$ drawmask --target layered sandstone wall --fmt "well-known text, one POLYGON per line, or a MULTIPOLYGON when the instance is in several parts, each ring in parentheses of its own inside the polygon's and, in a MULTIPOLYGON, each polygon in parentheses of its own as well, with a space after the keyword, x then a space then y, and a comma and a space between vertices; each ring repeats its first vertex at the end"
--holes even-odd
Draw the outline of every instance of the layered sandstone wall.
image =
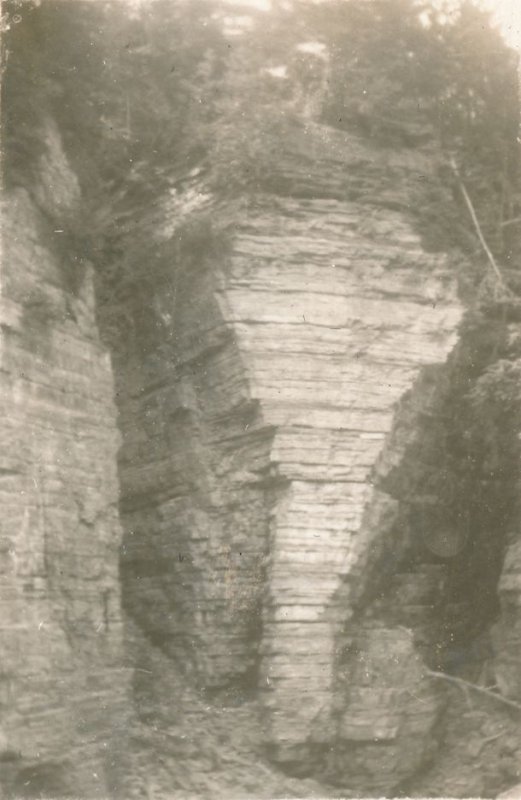
POLYGON ((82 255, 62 243, 68 232, 63 222, 79 200, 79 186, 64 156, 58 131, 50 123, 42 134, 46 148, 40 164, 41 183, 35 183, 31 193, 22 187, 11 191, 4 215, 1 291, 0 441, 0 538, 1 606, 0 647, 2 654, 0 677, 0 787, 18 794, 103 796, 114 786, 121 759, 127 709, 127 681, 123 660, 118 559, 121 531, 118 516, 118 486, 116 454, 119 445, 110 356, 98 337, 92 269, 77 262, 82 255))
MULTIPOLYGON (((462 309, 456 296, 453 264, 446 254, 426 253, 407 213, 407 196, 419 174, 426 177, 433 168, 420 156, 371 150, 355 139, 318 126, 310 126, 298 146, 299 163, 274 176, 274 183, 288 184, 286 196, 267 194, 255 200, 245 222, 239 227, 223 296, 263 417, 276 430, 270 454, 271 472, 281 488, 271 495, 269 557, 265 591, 261 681, 270 739, 280 760, 305 759, 304 742, 380 740, 378 720, 362 736, 352 719, 334 730, 332 710, 339 629, 350 617, 350 589, 356 592, 375 540, 388 534, 396 513, 396 502, 374 486, 375 468, 384 456, 387 462, 400 459, 400 450, 390 453, 386 445, 400 399, 413 387, 425 366, 443 363, 454 344, 462 309)), ((403 670, 414 655, 412 645, 398 649, 403 670)), ((346 719, 362 712, 351 708, 352 699, 344 698, 346 719)), ((407 704, 402 702, 397 725, 407 717, 407 704)), ((370 717, 374 699, 366 696, 366 717, 370 717)), ((432 724, 433 714, 424 721, 426 731, 432 724)), ((361 644, 361 658, 372 659, 361 644)), ((367 692, 379 692, 374 680, 367 692)), ((392 686, 384 678, 381 689, 392 686)))
POLYGON ((125 530, 122 554, 122 575, 126 608, 153 642, 172 658, 179 673, 186 675, 198 686, 212 689, 238 683, 255 687, 255 673, 268 524, 265 490, 272 432, 259 413, 258 403, 252 396, 247 369, 238 350, 234 330, 223 317, 218 300, 220 296, 220 256, 197 248, 198 253, 188 265, 178 262, 173 247, 166 251, 166 278, 154 285, 148 304, 141 292, 135 296, 136 339, 128 346, 120 342, 115 360, 124 444, 119 459, 122 493, 121 511, 125 530), (153 329, 144 335, 148 317, 153 329))
MULTIPOLYGON (((229 687, 258 688, 264 711, 262 739, 278 762, 311 766, 318 746, 336 744, 341 750, 332 771, 349 778, 342 747, 364 749, 360 767, 350 771, 358 786, 386 788, 414 771, 432 751, 431 735, 442 701, 422 680, 421 656, 397 625, 351 629, 360 656, 358 665, 340 665, 353 604, 375 555, 397 519, 398 503, 381 489, 376 476, 400 462, 406 443, 391 434, 401 399, 416 385, 427 368, 443 363, 454 345, 461 316, 453 259, 446 253, 427 252, 413 225, 411 209, 418 181, 435 181, 436 154, 378 148, 321 125, 310 125, 295 128, 281 144, 280 156, 263 182, 232 215, 225 252, 217 253, 201 234, 194 259, 187 265, 172 243, 164 277, 145 304, 157 321, 155 333, 143 335, 150 325, 135 312, 137 344, 121 343, 116 365, 123 441, 120 463, 125 533, 123 559, 126 608, 146 633, 196 685, 215 692, 229 687), (367 776, 376 740, 392 745, 380 776, 367 776), (385 675, 386 655, 376 641, 396 638, 396 675, 385 675), (398 697, 393 681, 400 675, 414 684, 412 696, 398 697), (376 715, 374 696, 392 719, 384 732, 376 715), (359 670, 370 662, 376 677, 366 684, 359 670)), ((199 185, 201 201, 217 221, 224 211, 199 185)), ((185 207, 198 193, 191 185, 185 207)))
MULTIPOLYGON (((519 735, 498 710, 502 695, 519 699, 519 550, 516 534, 477 525, 466 551, 458 524, 443 527, 434 507, 442 495, 423 499, 413 472, 443 473, 451 458, 434 441, 451 435, 442 418, 454 395, 459 356, 445 366, 460 334, 462 307, 456 288, 463 257, 439 241, 434 253, 420 236, 418 198, 454 202, 440 177, 441 158, 426 128, 362 137, 318 123, 328 72, 316 97, 302 104, 298 89, 278 136, 265 130, 237 159, 237 177, 207 163, 177 179, 176 190, 146 208, 139 190, 108 197, 100 212, 80 203, 80 189, 53 122, 40 119, 43 155, 30 187, 12 190, 6 217, 1 306, 0 433, 1 569, 0 788, 19 794, 103 796, 121 790, 129 729, 141 785, 153 770, 145 761, 152 752, 160 796, 212 793, 212 773, 231 791, 260 796, 286 784, 298 795, 320 793, 315 778, 331 793, 376 793, 465 794, 472 785, 478 794, 518 778, 519 735), (465 678, 497 681, 471 737, 475 712, 428 674, 431 668, 459 672, 462 643, 476 648, 465 678), (96 275, 82 254, 88 208, 98 228, 96 275), (490 779, 482 776, 479 748, 496 741, 490 779), (500 606, 496 625, 478 613, 491 596, 500 606), (268 146, 257 164, 247 162, 265 134, 268 146), (469 585, 486 575, 484 601, 469 585), (506 558, 495 596, 505 540, 506 558)), ((213 156, 237 145, 228 118, 213 156)), ((240 140, 255 139, 252 125, 238 115, 240 140)), ((483 344, 469 334, 465 345, 472 356, 483 344)), ((83 145, 68 143, 78 159, 83 145)))

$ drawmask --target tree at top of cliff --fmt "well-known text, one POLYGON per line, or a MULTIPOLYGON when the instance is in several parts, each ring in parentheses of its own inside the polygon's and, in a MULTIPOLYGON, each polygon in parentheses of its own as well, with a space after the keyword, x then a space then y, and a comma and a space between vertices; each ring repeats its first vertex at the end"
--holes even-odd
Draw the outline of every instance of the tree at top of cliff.
POLYGON ((515 213, 518 161, 517 131, 519 122, 516 54, 507 47, 498 31, 494 29, 489 14, 473 3, 434 4, 420 0, 377 0, 369 4, 359 0, 332 2, 326 15, 318 5, 307 9, 310 25, 318 37, 327 42, 331 58, 331 77, 323 114, 324 120, 332 126, 357 132, 378 146, 383 144, 391 147, 412 146, 430 139, 438 143, 448 156, 455 157, 472 196, 485 234, 496 254, 508 258, 508 241, 504 241, 502 222, 515 213))
POLYGON ((17 182, 35 159, 40 120, 46 113, 55 117, 73 155, 81 154, 77 166, 85 181, 95 178, 120 184, 133 179, 137 164, 146 159, 150 180, 161 178, 158 167, 166 168, 178 155, 181 143, 199 141, 196 110, 204 84, 204 71, 217 73, 222 41, 212 20, 212 6, 203 0, 184 4, 155 0, 137 14, 118 2, 89 2, 61 0, 43 0, 39 7, 14 4, 9 17, 19 19, 11 25, 4 41, 7 67, 3 86, 6 159, 6 177, 17 182), (95 156, 86 170, 83 166, 86 152, 95 156))
POLYGON ((414 146, 436 136, 450 154, 455 154, 486 234, 496 253, 506 252, 508 243, 502 242, 502 221, 515 213, 514 186, 517 180, 517 92, 515 59, 481 11, 465 2, 458 13, 443 13, 422 0, 352 0, 345 2, 276 4, 273 13, 252 20, 253 29, 228 40, 215 4, 203 1, 150 0, 130 14, 124 3, 43 0, 39 9, 29 4, 8 32, 4 46, 9 55, 4 83, 4 142, 6 179, 30 183, 39 150, 39 121, 46 113, 56 118, 93 207, 112 209, 107 216, 124 218, 149 205, 197 163, 206 161, 219 185, 241 191, 267 173, 291 127, 307 123, 298 92, 306 99, 317 88, 323 92, 321 121, 337 128, 359 132, 376 146, 414 146), (314 42, 324 47, 325 60, 311 56, 301 45, 314 42))

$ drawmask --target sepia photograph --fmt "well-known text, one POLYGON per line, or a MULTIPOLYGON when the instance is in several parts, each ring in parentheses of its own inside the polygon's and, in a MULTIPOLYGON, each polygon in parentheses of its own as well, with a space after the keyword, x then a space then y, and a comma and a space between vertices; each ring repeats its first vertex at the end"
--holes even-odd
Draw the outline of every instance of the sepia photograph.
POLYGON ((0 800, 359 800, 373 798, 521 799, 521 0, 1 0, 0 523, 0 800))

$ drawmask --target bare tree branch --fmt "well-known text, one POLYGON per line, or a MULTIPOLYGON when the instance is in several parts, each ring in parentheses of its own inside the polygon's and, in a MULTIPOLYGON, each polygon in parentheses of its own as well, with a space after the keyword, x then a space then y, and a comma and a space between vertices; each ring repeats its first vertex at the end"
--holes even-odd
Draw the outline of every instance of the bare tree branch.
POLYGON ((490 264, 502 287, 507 291, 509 291, 505 284, 503 276, 491 251, 486 241, 484 236, 472 202, 467 190, 462 180, 454 158, 450 158, 450 164, 459 183, 460 188, 464 198, 480 242, 486 254, 490 264))
POLYGON ((521 704, 507 698, 490 690, 460 678, 441 672, 426 670, 427 676, 437 679, 444 680, 459 686, 462 690, 466 691, 470 689, 489 697, 518 711, 521 712, 521 704))
POLYGON ((505 227, 511 225, 521 223, 521 217, 517 217, 502 222, 500 227, 505 227))

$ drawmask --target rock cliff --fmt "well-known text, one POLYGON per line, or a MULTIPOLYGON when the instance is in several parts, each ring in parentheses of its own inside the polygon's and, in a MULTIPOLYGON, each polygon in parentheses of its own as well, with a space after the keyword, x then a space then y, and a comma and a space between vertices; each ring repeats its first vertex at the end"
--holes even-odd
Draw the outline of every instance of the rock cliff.
MULTIPOLYGON (((504 267, 502 290, 478 261, 475 232, 471 251, 449 237, 435 241, 421 204, 435 196, 440 216, 461 218, 461 201, 432 126, 375 133, 357 124, 336 127, 324 112, 322 93, 332 75, 323 51, 299 45, 306 54, 308 86, 289 57, 284 68, 297 85, 274 149, 252 181, 227 189, 202 157, 192 170, 177 165, 168 191, 162 183, 151 208, 136 202, 123 216, 113 183, 100 181, 109 212, 86 248, 83 227, 94 226, 97 197, 81 159, 103 159, 72 136, 58 110, 36 108, 34 163, 30 180, 11 180, 5 194, 1 311, 0 429, 1 567, 0 788, 9 796, 292 796, 495 795, 518 780, 520 684, 519 549, 519 313, 515 269, 504 267)), ((230 146, 230 127, 224 124, 211 153, 230 146)))
POLYGON ((358 776, 361 788, 399 783, 433 747, 429 736, 438 714, 437 695, 424 685, 412 642, 395 626, 357 633, 361 659, 378 672, 390 656, 378 641, 396 649, 396 676, 366 681, 347 691, 338 684, 338 663, 354 601, 379 540, 396 525, 398 502, 378 485, 377 476, 399 463, 404 446, 390 439, 400 399, 415 388, 425 369, 443 363, 455 343, 462 308, 457 296, 453 259, 446 253, 427 253, 407 213, 408 193, 436 167, 435 158, 372 148, 361 140, 319 125, 293 130, 263 192, 258 190, 236 216, 223 254, 213 252, 214 240, 188 265, 175 262, 151 303, 161 319, 162 356, 157 357, 157 333, 141 348, 118 358, 123 446, 120 459, 125 535, 122 561, 127 608, 143 629, 202 687, 215 693, 238 684, 243 691, 258 689, 263 710, 263 738, 274 758, 290 767, 313 763, 313 750, 341 741, 372 749, 374 740, 394 745, 382 778, 358 776), (415 700, 393 687, 403 679, 425 696, 415 700))
POLYGON ((29 796, 74 794, 81 785, 88 796, 104 796, 114 785, 128 710, 127 679, 124 668, 118 563, 121 532, 118 511, 118 483, 116 456, 119 444, 110 357, 99 337, 96 321, 92 266, 74 263, 75 254, 62 245, 59 220, 79 199, 79 185, 65 157, 58 131, 50 122, 40 131, 45 145, 41 161, 41 180, 30 193, 22 187, 9 193, 4 215, 1 311, 1 534, 2 662, 0 682, 1 712, 0 757, 2 764, 0 783, 9 791, 29 796))

